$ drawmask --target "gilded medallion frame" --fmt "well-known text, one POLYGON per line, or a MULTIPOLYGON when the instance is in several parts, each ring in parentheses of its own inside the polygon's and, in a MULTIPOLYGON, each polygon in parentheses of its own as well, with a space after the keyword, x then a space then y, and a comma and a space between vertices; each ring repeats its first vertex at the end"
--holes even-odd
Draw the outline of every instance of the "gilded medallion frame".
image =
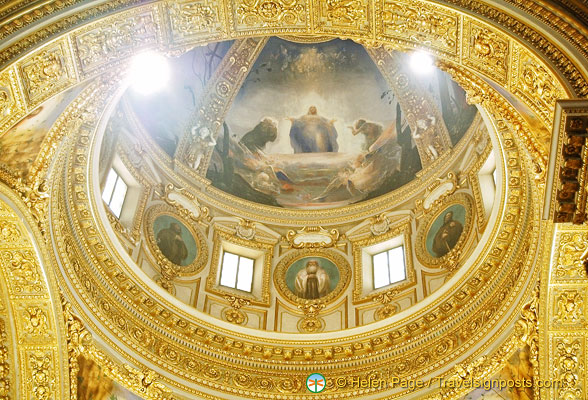
POLYGON ((333 250, 304 248, 290 251, 278 262, 274 271, 274 283, 279 294, 291 303, 296 305, 310 303, 319 303, 328 304, 339 298, 347 289, 351 280, 351 266, 344 256, 333 250), (290 266, 297 261, 307 257, 325 258, 334 263, 339 270, 339 281, 333 290, 324 297, 312 300, 301 298, 296 295, 288 288, 285 278, 286 273, 290 266))
POLYGON ((441 202, 432 206, 430 210, 426 213, 417 230, 415 249, 415 253, 418 260, 426 266, 433 267, 440 267, 448 263, 457 263, 464 255, 462 251, 467 243, 473 228, 475 218, 476 218, 473 199, 468 193, 460 192, 447 197, 441 202), (426 247, 426 239, 433 224, 447 209, 454 205, 460 205, 465 208, 466 214, 463 230, 456 244, 452 247, 450 251, 441 257, 435 257, 430 254, 426 247))
POLYGON ((191 223, 187 220, 172 207, 165 204, 157 204, 149 208, 146 212, 143 227, 145 234, 147 246, 151 255, 154 257, 160 270, 163 268, 170 268, 176 271, 178 276, 191 276, 200 272, 206 264, 208 259, 208 247, 204 235, 191 223), (184 266, 178 265, 167 259, 158 247, 153 226, 155 219, 163 214, 174 218, 183 224, 192 236, 196 244, 198 251, 193 261, 189 264, 184 266))

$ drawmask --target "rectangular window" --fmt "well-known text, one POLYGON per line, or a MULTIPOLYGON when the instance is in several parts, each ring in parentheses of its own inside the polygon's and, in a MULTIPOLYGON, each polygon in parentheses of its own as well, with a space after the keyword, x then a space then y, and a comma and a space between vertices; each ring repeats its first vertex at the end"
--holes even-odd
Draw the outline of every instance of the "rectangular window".
POLYGON ((241 256, 225 251, 223 255, 220 281, 220 285, 248 292, 251 292, 252 288, 254 260, 246 257, 241 256))
POLYGON ((128 186, 115 170, 111 168, 107 177, 102 196, 103 201, 104 201, 117 218, 119 218, 121 213, 123 204, 127 193, 128 186))
POLYGON ((374 283, 374 289, 378 289, 403 280, 406 279, 406 271, 403 246, 399 246, 386 251, 381 252, 372 256, 373 263, 374 283))

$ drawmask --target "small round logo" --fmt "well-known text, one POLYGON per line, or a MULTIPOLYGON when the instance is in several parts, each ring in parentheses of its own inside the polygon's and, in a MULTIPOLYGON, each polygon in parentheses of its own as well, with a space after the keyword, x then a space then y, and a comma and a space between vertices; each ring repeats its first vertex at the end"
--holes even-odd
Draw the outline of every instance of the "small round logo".
POLYGON ((313 373, 307 377, 306 384, 307 389, 311 392, 314 393, 319 393, 323 391, 326 387, 326 381, 323 375, 322 375, 318 373, 313 373))

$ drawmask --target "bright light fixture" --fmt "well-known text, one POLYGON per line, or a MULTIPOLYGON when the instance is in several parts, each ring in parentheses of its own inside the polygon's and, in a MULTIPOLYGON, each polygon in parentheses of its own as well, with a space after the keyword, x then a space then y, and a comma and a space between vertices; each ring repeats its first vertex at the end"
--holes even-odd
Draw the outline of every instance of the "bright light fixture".
POLYGON ((413 52, 410 59, 410 65, 413 71, 418 74, 428 74, 432 72, 434 67, 434 62, 433 57, 429 54, 425 52, 421 51, 413 52))
POLYGON ((154 51, 148 51, 135 55, 131 62, 129 72, 129 76, 132 88, 140 94, 147 95, 158 91, 164 87, 170 78, 170 69, 166 57, 154 51))

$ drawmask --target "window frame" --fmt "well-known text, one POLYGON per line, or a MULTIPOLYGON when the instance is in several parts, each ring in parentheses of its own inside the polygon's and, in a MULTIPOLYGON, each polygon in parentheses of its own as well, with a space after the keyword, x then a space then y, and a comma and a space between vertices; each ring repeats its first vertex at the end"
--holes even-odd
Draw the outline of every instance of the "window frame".
POLYGON ((407 278, 407 267, 405 249, 404 243, 381 251, 377 253, 371 254, 372 270, 372 282, 373 290, 378 290, 406 280, 407 278), (392 267, 390 260, 390 252, 399 248, 403 250, 401 251, 402 257, 402 263, 404 275, 404 278, 393 282, 391 272, 392 267), (375 257, 382 254, 386 254, 387 273, 388 279, 386 284, 376 287, 376 268, 375 257))
POLYGON ((101 195, 102 199, 108 208, 113 214, 116 218, 120 219, 129 190, 129 186, 128 184, 117 170, 113 167, 111 167, 107 175, 103 190, 101 195), (120 207, 118 213, 113 209, 112 204, 115 197, 115 193, 117 192, 117 188, 119 184, 119 180, 123 184, 125 188, 120 207), (116 176, 108 201, 104 198, 105 196, 108 179, 113 172, 116 176))
POLYGON ((219 285, 225 288, 236 290, 250 294, 254 293, 253 292, 253 288, 255 273, 255 266, 256 260, 252 258, 245 256, 229 251, 223 249, 221 257, 221 262, 219 278, 219 285), (229 286, 222 283, 223 279, 223 273, 225 270, 225 255, 228 254, 237 256, 237 265, 235 271, 235 286, 229 286), (239 289, 239 269, 241 265, 241 259, 249 260, 251 263, 251 282, 249 286, 249 290, 239 289))

